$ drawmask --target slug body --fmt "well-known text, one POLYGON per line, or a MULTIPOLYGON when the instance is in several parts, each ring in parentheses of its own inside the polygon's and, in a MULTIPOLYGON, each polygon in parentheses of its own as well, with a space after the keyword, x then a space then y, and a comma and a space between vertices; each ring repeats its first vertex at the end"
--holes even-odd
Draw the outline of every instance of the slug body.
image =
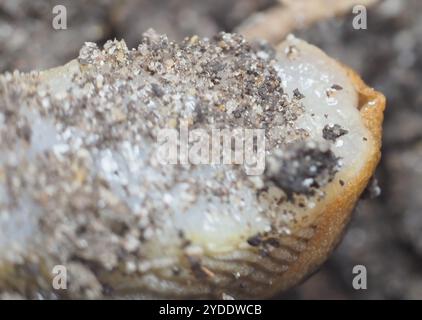
POLYGON ((0 291, 34 296, 80 298, 123 297, 150 298, 221 298, 223 294, 238 298, 266 298, 295 285, 323 262, 338 240, 361 193, 379 161, 382 114, 385 103, 383 96, 364 85, 360 78, 313 46, 291 36, 276 48, 249 44, 239 35, 222 34, 211 40, 194 37, 180 45, 168 41, 165 37, 150 32, 136 50, 128 50, 123 42, 109 41, 102 50, 93 44, 86 44, 81 50, 79 58, 62 67, 35 74, 2 75, 0 112, 0 291), (203 164, 184 163, 163 164, 158 157, 160 129, 174 129, 178 134, 179 151, 183 144, 180 138, 184 129, 202 129, 210 138, 215 130, 264 130, 265 142, 262 152, 265 156, 265 169, 251 175, 247 165, 215 163, 203 164), (73 276, 67 291, 53 290, 51 282, 54 265, 65 265, 73 276))

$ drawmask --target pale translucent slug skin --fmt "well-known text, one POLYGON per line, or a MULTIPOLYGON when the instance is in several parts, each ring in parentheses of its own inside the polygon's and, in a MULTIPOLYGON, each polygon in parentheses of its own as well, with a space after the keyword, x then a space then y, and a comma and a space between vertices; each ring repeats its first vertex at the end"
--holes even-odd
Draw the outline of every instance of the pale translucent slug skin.
MULTIPOLYGON (((178 189, 174 190, 172 206, 169 217, 151 239, 142 244, 143 260, 136 262, 137 272, 133 274, 122 273, 118 268, 111 271, 103 271, 96 275, 101 283, 112 289, 111 296, 118 297, 155 298, 221 298, 223 293, 238 299, 247 298, 265 298, 294 285, 323 262, 339 236, 360 193, 374 168, 368 165, 379 151, 378 143, 362 118, 356 86, 345 69, 318 49, 294 37, 290 37, 277 48, 277 61, 274 66, 290 96, 297 87, 304 96, 305 113, 298 119, 296 126, 308 130, 310 140, 324 142, 321 134, 323 126, 333 123, 339 124, 350 132, 336 141, 332 148, 335 155, 342 158, 342 166, 335 179, 322 190, 325 194, 322 198, 306 197, 304 208, 289 202, 278 203, 284 192, 273 186, 257 197, 259 188, 253 187, 248 178, 225 166, 201 167, 192 170, 205 183, 222 174, 228 177, 222 183, 229 187, 234 180, 240 182, 237 191, 227 202, 214 197, 210 204, 205 196, 200 195, 188 210, 178 210, 184 201, 177 198, 178 189), (327 211, 332 214, 333 230, 326 231, 330 234, 325 241, 317 232, 319 220, 327 211), (264 234, 268 238, 277 238, 277 244, 263 246, 251 246, 247 240, 257 234, 264 234), (337 198, 350 198, 339 205, 340 214, 337 222, 334 208, 337 198), (331 96, 327 95, 327 90, 334 84, 343 88, 331 96), (299 51, 294 57, 288 54, 293 47, 299 51), (357 179, 362 171, 372 171, 357 179), (287 210, 294 212, 294 218, 288 214, 287 210), (278 229, 271 228, 276 220, 278 229), (180 239, 180 230, 184 235, 184 240, 180 239), (318 250, 318 241, 324 241, 318 250), (315 242, 314 235, 321 239, 315 242), (188 246, 182 243, 188 239, 188 246)), ((16 243, 27 243, 37 231, 36 218, 38 213, 34 204, 30 213, 24 208, 19 209, 14 222, 17 226, 0 222, 0 247, 3 252, 0 257, 7 262, 8 249, 16 243)), ((67 65, 42 74, 42 79, 59 94, 71 84, 72 78, 68 75, 84 71, 76 60, 67 65)), ((14 253, 35 252, 40 270, 38 276, 44 273, 44 280, 36 279, 34 286, 50 292, 51 267, 61 262, 49 256, 43 256, 42 251, 29 245, 17 247, 14 253)), ((55 128, 46 124, 41 128, 33 127, 40 141, 45 141, 45 148, 55 146, 58 142, 50 139, 55 128)), ((5 279, 14 275, 6 262, 0 265, 0 289, 7 286, 5 279)), ((7 201, 5 188, 0 179, 0 203, 7 201)), ((101 156, 100 161, 108 157, 116 158, 114 154, 101 156)), ((148 173, 141 170, 138 177, 145 177, 148 173)), ((106 178, 108 172, 102 172, 106 178)))
MULTIPOLYGON (((151 260, 151 271, 147 277, 136 279, 133 289, 134 293, 139 286, 147 288, 146 297, 162 296, 169 297, 177 296, 198 298, 219 296, 223 292, 237 298, 266 297, 277 291, 277 283, 280 276, 288 270, 290 265, 297 260, 314 234, 318 216, 324 212, 324 206, 333 201, 334 197, 341 196, 345 189, 339 184, 339 180, 350 181, 362 170, 369 158, 373 156, 370 150, 375 148, 371 134, 364 125, 358 109, 358 93, 344 69, 318 49, 294 37, 287 40, 278 47, 279 62, 279 74, 290 93, 297 87, 305 96, 304 105, 308 108, 305 115, 299 120, 298 126, 306 126, 313 139, 322 141, 321 130, 327 123, 338 123, 352 132, 342 139, 343 143, 334 146, 334 152, 344 159, 342 170, 337 174, 336 178, 326 189, 327 196, 322 200, 316 202, 314 208, 301 209, 297 207, 293 209, 299 217, 297 223, 289 222, 290 235, 281 235, 275 232, 280 245, 263 253, 245 243, 245 239, 254 234, 256 229, 243 231, 234 221, 221 220, 209 222, 218 225, 210 230, 219 230, 211 234, 197 225, 192 231, 185 229, 187 236, 196 245, 205 249, 205 253, 200 255, 202 267, 212 272, 212 276, 208 276, 198 281, 197 277, 189 272, 180 277, 179 281, 167 270, 175 261, 159 258, 151 260), (341 85, 343 90, 334 97, 328 98, 325 91, 333 84, 341 85), (291 60, 285 54, 288 47, 294 45, 300 50, 299 56, 291 60), (222 245, 210 245, 214 240, 222 245), (196 283, 185 287, 186 278, 188 283, 196 283), (229 244, 224 236, 227 231, 228 235, 229 244)), ((285 289, 300 280, 291 277, 278 289, 285 289)), ((262 228, 270 218, 271 214, 260 218, 262 228)), ((281 214, 283 208, 277 207, 274 214, 281 214)), ((155 242, 150 253, 158 252, 155 242)), ((267 205, 257 202, 253 208, 267 205)), ((292 204, 283 204, 284 209, 292 204)), ((189 270, 189 265, 186 261, 186 270, 189 270)), ((208 221, 206 216, 203 221, 208 221)), ((277 194, 278 190, 272 190, 277 194)))

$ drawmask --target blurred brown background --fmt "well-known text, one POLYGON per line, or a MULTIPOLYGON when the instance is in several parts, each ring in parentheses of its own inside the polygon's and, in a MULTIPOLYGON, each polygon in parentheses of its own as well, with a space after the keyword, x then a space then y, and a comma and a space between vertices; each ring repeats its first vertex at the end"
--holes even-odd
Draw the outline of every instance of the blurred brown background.
MULTIPOLYGON (((367 83, 386 94, 388 102, 384 130, 383 158, 377 174, 382 193, 380 197, 370 200, 362 200, 356 209, 355 216, 342 242, 324 267, 302 284, 276 298, 302 299, 422 299, 422 57, 422 0, 383 0, 368 10, 368 30, 354 30, 352 24, 353 14, 321 21, 304 29, 292 30, 295 34, 322 48, 330 55, 358 70, 367 83), (356 291, 352 286, 352 267, 359 264, 366 266, 368 273, 368 289, 356 291)), ((103 42, 111 38, 124 38, 129 47, 136 46, 143 32, 151 27, 175 40, 180 40, 190 35, 210 36, 221 30, 230 31, 255 12, 270 8, 276 4, 276 0, 125 0, 120 1, 104 0, 87 1, 79 0, 2 0, 0 4, 0 73, 17 69, 22 71, 39 70, 59 65, 77 56, 79 49, 85 41, 103 42), (66 5, 68 30, 54 30, 51 25, 53 17, 52 8, 57 4, 66 5)))

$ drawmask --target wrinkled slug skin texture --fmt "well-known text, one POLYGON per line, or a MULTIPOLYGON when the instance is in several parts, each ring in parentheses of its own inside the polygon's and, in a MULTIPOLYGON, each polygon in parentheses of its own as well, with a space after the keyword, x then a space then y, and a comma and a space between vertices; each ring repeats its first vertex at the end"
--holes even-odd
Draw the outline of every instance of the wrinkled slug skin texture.
MULTIPOLYGON (((296 285, 321 266, 339 241, 361 195, 373 175, 380 158, 382 127, 385 99, 382 94, 368 87, 353 70, 328 57, 319 49, 291 36, 276 48, 277 61, 272 68, 278 73, 286 93, 291 97, 295 88, 304 94, 303 105, 305 110, 295 125, 308 131, 311 140, 323 143, 322 128, 332 121, 348 130, 348 134, 330 144, 335 156, 343 159, 343 165, 331 181, 321 187, 322 198, 306 197, 303 206, 287 201, 279 203, 278 198, 283 192, 272 184, 267 194, 259 195, 260 188, 254 186, 241 170, 225 167, 197 166, 179 175, 196 174, 198 186, 203 188, 208 179, 213 183, 217 174, 222 175, 221 186, 230 186, 229 176, 235 177, 241 186, 234 190, 233 200, 240 199, 250 205, 242 207, 236 203, 213 196, 212 201, 199 193, 188 211, 180 209, 187 204, 175 196, 165 215, 151 210, 152 214, 158 214, 163 224, 153 237, 140 244, 141 258, 135 264, 136 272, 125 272, 126 261, 122 257, 114 267, 106 268, 91 264, 87 274, 94 279, 95 285, 110 289, 99 297, 153 299, 159 298, 180 299, 221 299, 224 293, 236 299, 260 299, 269 298, 296 285), (331 98, 325 90, 335 83, 342 88, 331 98), (258 245, 249 239, 261 234, 270 244, 258 245), (290 58, 286 54, 294 45, 299 51, 299 56, 290 58), (287 213, 292 211, 296 214, 293 218, 287 213), (183 230, 184 240, 178 237, 183 230)), ((27 292, 51 292, 52 268, 58 264, 66 264, 68 257, 53 250, 67 246, 67 242, 52 244, 53 236, 40 234, 36 221, 28 220, 27 228, 20 234, 0 236, 0 277, 0 290, 22 293, 27 292), (31 264, 33 273, 14 268, 15 261, 9 264, 6 248, 14 241, 22 245, 11 253, 24 257, 20 265, 31 264), (48 250, 55 252, 52 256, 48 250)), ((40 73, 40 81, 49 85, 59 97, 70 87, 75 78, 83 78, 93 68, 74 60, 64 66, 40 73)), ((142 184, 149 179, 148 174, 158 179, 162 169, 147 165, 131 175, 132 180, 140 179, 142 184)), ((51 226, 67 226, 62 222, 73 217, 70 213, 52 222, 51 226)), ((178 173, 174 167, 169 167, 163 178, 170 184, 174 183, 169 177, 178 173)), ((19 214, 11 221, 19 225, 18 219, 25 219, 30 213, 18 207, 19 214)), ((146 163, 153 147, 145 138, 145 151, 142 156, 146 163)), ((83 295, 71 294, 56 292, 60 298, 87 298, 83 295)), ((0 222, 0 230, 12 232, 11 224, 0 222)), ((2 199, 1 167, 2 159, 0 153, 0 205, 7 200, 2 199)), ((101 168, 93 166, 92 172, 107 178, 101 168)), ((55 130, 46 119, 39 116, 48 130, 55 130)), ((148 75, 142 84, 158 80, 152 75, 148 75)), ((32 211, 32 219, 36 219, 44 213, 32 211)), ((145 193, 158 193, 161 189, 146 189, 145 193)), ((179 86, 182 96, 191 89, 179 86)), ((68 252, 78 252, 69 241, 68 252)), ((166 114, 157 102, 156 112, 166 114)), ((82 94, 84 87, 75 89, 75 94, 82 94)), ((118 201, 130 201, 123 195, 118 201)), ((239 41, 229 37, 228 43, 239 41)), ((83 266, 84 259, 75 261, 83 266)), ((56 141, 50 141, 52 147, 56 141)))
POLYGON ((382 131, 383 115, 386 103, 384 95, 367 86, 359 76, 351 69, 344 65, 340 65, 347 73, 359 95, 359 110, 363 121, 366 127, 370 132, 374 143, 365 165, 359 174, 342 188, 335 186, 329 191, 330 199, 321 210, 320 215, 312 225, 315 230, 314 235, 307 241, 306 246, 302 252, 298 255, 298 259, 289 265, 289 269, 274 280, 275 284, 272 289, 268 290, 268 295, 264 292, 262 297, 269 297, 280 291, 285 290, 297 284, 309 274, 316 270, 328 257, 331 252, 340 240, 346 226, 351 217, 352 212, 357 203, 369 180, 372 176, 377 166, 381 156, 382 131))

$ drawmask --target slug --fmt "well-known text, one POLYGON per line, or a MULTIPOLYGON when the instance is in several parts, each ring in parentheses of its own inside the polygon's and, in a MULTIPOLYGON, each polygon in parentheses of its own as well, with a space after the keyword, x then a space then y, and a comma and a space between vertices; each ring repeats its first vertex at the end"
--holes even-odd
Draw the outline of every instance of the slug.
POLYGON ((123 41, 108 41, 102 49, 93 43, 85 43, 76 59, 63 66, 42 72, 2 74, 0 80, 0 293, 32 298, 56 299, 79 298, 236 298, 268 298, 297 284, 321 265, 339 241, 353 209, 374 171, 380 158, 381 130, 385 100, 382 94, 366 86, 356 73, 329 57, 319 49, 291 35, 275 48, 263 43, 248 43, 241 35, 222 33, 211 39, 192 37, 179 44, 150 30, 136 49, 129 50, 123 41), (55 269, 61 265, 67 273, 66 289, 54 287, 55 269), (176 153, 175 163, 163 163, 160 151, 166 145, 176 153), (236 162, 236 145, 239 140, 246 157, 236 162), (226 146, 222 134, 240 133, 240 138, 230 137, 226 146), (197 157, 198 136, 205 146, 197 157), (166 140, 159 141, 164 129, 169 134, 166 140), (248 141, 249 133, 256 135, 248 141))

